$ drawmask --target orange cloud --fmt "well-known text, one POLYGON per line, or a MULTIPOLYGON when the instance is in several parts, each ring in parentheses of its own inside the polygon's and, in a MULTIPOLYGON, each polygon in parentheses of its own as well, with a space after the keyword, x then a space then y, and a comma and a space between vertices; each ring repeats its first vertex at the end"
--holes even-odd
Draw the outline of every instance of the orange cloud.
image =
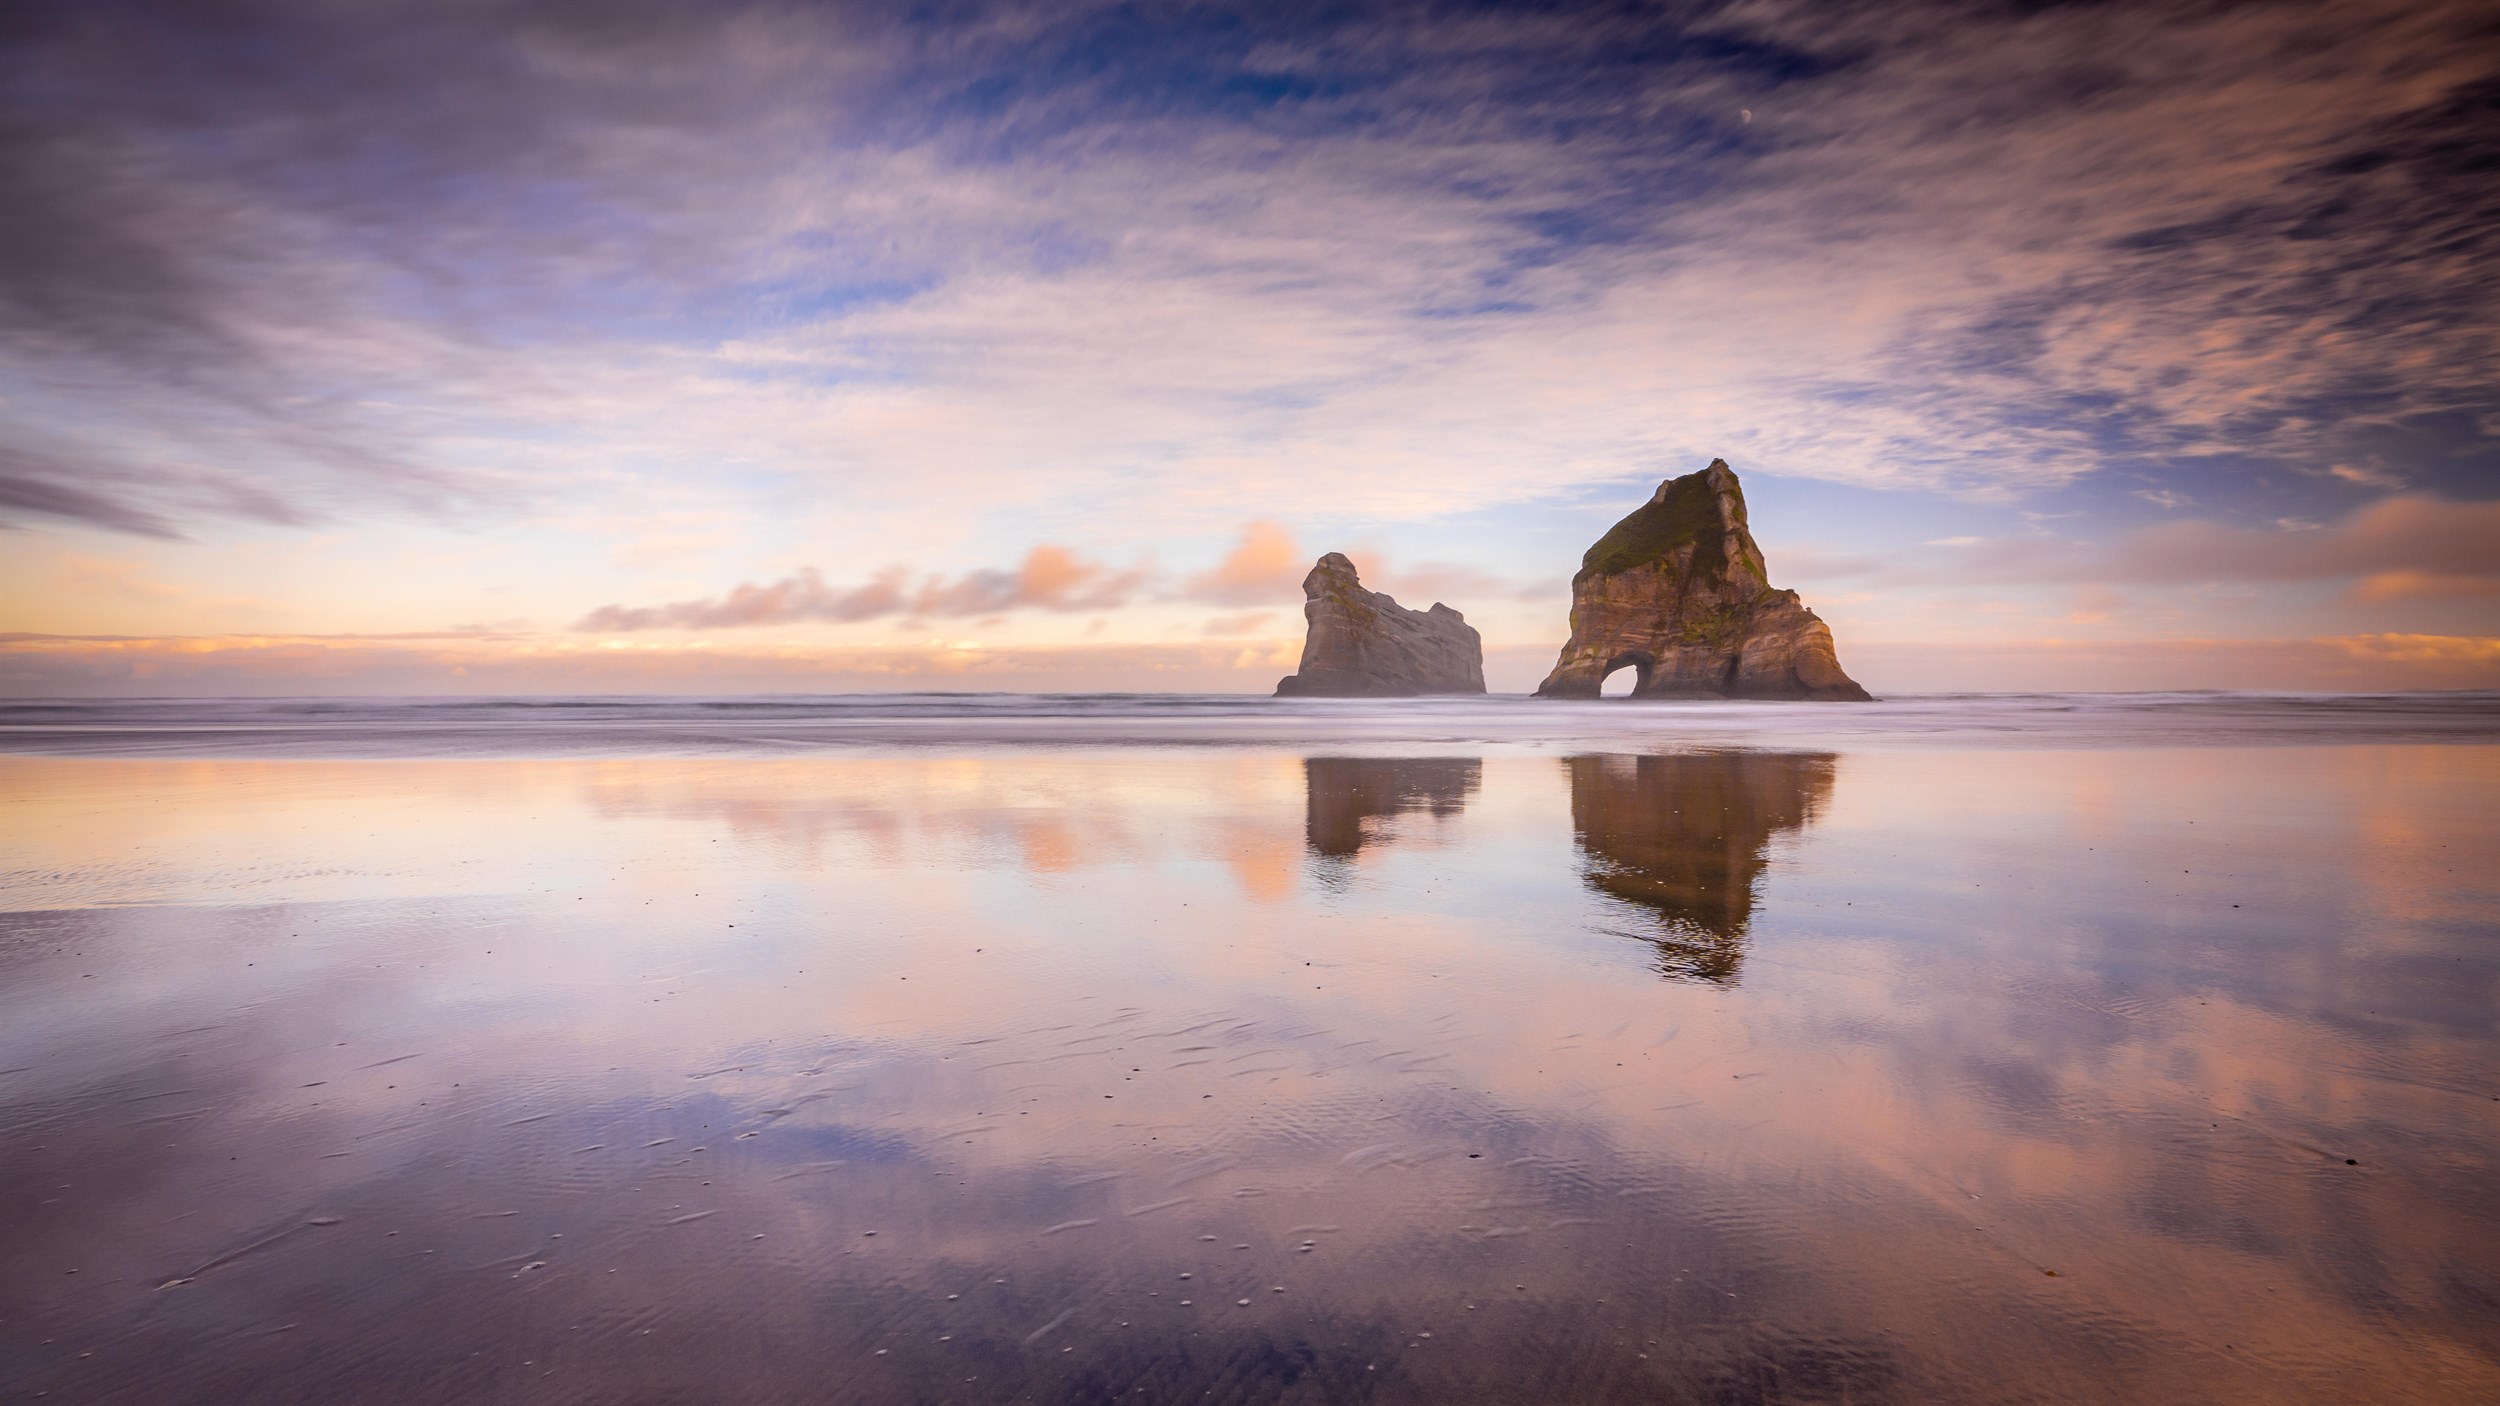
POLYGON ((1413 605, 1437 600, 1463 612, 1485 601, 1497 599, 1547 599, 1560 604, 1568 600, 1568 586, 1559 579, 1523 584, 1475 567, 1456 563, 1428 561, 1402 568, 1382 568, 1372 586, 1413 605))
POLYGON ((906 691, 931 688, 1046 692, 1121 689, 1265 693, 1273 686, 1279 650, 1220 641, 993 647, 966 642, 871 647, 768 645, 716 648, 709 642, 582 641, 574 637, 439 633, 388 636, 254 635, 166 637, 0 634, 0 697, 276 695, 318 693, 539 693, 572 692, 906 691))
POLYGON ((2357 603, 2374 604, 2413 599, 2467 599, 2500 596, 2500 577, 2435 573, 2406 569, 2381 572, 2364 578, 2353 588, 2352 597, 2357 603))
POLYGON ((1197 599, 1218 604, 1241 605, 1273 604, 1296 595, 1309 566, 1290 531, 1276 522, 1261 520, 1246 524, 1240 542, 1213 569, 1189 579, 1187 593, 1197 599))
POLYGON ((2341 637, 2330 641, 2361 659, 2474 667, 2500 665, 2500 638, 2385 633, 2341 637))
POLYGON ((1998 641, 1981 644, 1860 640, 1848 646, 1853 667, 1879 694, 1889 687, 1925 690, 1986 690, 2017 689, 2111 691, 2204 688, 2306 691, 2375 691, 2500 688, 2500 637, 2368 633, 2300 638, 1998 641))
POLYGON ((957 616, 986 615, 1022 608, 1076 611, 1114 608, 1125 603, 1146 580, 1146 568, 1117 571, 1086 559, 1067 548, 1045 543, 1032 549, 1016 572, 976 570, 948 583, 932 578, 914 599, 910 613, 917 615, 957 616))
POLYGON ((2246 527, 2203 518, 2161 523, 2102 544, 2035 537, 1941 540, 1957 547, 1950 560, 1899 565, 1869 557, 1787 549, 1779 557, 1787 573, 1813 580, 1863 579, 1911 584, 1981 580, 2016 582, 2103 582, 2115 585, 2189 585, 2227 582, 2376 581, 2358 588, 2360 600, 2379 601, 2426 595, 2481 595, 2500 580, 2500 502, 2455 502, 2426 494, 2385 497, 2327 525, 2291 520, 2269 527, 2246 527))
POLYGON ((587 632, 616 633, 662 628, 702 630, 817 621, 855 622, 895 615, 958 617, 993 615, 1024 608, 1075 611, 1115 608, 1125 603, 1144 583, 1149 573, 1143 566, 1118 572, 1064 547, 1046 543, 1034 547, 1016 570, 978 569, 950 580, 933 576, 911 590, 904 567, 887 567, 862 586, 830 588, 816 568, 804 568, 790 576, 767 584, 742 583, 722 597, 642 607, 605 605, 584 616, 573 628, 587 632))
POLYGON ((887 568, 865 585, 847 589, 828 588, 817 569, 810 567, 768 584, 741 583, 723 597, 644 607, 602 606, 575 624, 576 629, 595 632, 626 632, 656 628, 707 629, 808 621, 859 621, 896 613, 905 603, 903 568, 887 568))
POLYGON ((2178 583, 2209 580, 2315 580, 2393 571, 2488 578, 2500 570, 2500 502, 2457 503, 2421 494, 2381 499, 2324 528, 2290 532, 2238 528, 2207 521, 2166 524, 2137 533, 2117 547, 2111 564, 2119 574, 2136 580, 2178 583))
POLYGON ((1277 617, 1274 611, 1255 611, 1209 618, 1201 628, 1201 634, 1212 637, 1237 637, 1256 633, 1277 617))

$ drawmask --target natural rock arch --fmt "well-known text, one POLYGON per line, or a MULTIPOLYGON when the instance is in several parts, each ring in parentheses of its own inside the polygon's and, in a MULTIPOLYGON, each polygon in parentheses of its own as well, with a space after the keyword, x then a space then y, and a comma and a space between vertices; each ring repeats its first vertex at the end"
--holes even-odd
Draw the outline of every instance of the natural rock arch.
POLYGON ((1588 551, 1573 582, 1572 633, 1539 697, 1599 698, 1604 679, 1628 662, 1640 670, 1633 697, 1706 697, 1867 700, 1868 693, 1840 668, 1829 629, 1793 592, 1770 587, 1761 551, 1750 536, 1741 486, 1723 459, 1696 473, 1663 482, 1650 501, 1620 521, 1588 551))

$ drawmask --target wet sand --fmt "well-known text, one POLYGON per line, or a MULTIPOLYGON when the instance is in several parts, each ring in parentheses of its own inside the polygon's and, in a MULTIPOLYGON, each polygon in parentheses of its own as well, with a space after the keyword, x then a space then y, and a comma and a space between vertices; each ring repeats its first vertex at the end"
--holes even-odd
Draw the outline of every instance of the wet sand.
POLYGON ((0 1398, 87 1401, 2493 1401, 2500 1387, 2500 746, 2451 744, 1665 747, 1316 749, 1263 744, 465 759, 0 756, 10 895, 0 926, 0 1398))

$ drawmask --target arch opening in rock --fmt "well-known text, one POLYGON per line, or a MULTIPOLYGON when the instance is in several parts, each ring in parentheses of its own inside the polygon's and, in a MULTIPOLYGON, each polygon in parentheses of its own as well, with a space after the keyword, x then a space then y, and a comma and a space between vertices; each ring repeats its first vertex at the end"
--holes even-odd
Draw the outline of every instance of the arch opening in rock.
POLYGON ((1599 696, 1603 698, 1626 698, 1638 695, 1648 687, 1656 662, 1645 655, 1627 653, 1610 661, 1600 682, 1599 696))

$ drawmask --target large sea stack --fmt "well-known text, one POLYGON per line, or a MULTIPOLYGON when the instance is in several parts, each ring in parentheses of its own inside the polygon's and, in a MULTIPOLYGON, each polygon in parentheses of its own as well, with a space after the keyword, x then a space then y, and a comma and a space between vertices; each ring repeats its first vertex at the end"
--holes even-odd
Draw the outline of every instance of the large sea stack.
POLYGON ((1705 470, 1664 482, 1649 501, 1619 522, 1587 552, 1573 582, 1572 631, 1554 670, 1536 691, 1543 697, 1596 698, 1606 676, 1627 665, 1636 670, 1635 698, 1728 698, 1868 700, 1870 695, 1840 668, 1829 628, 1790 591, 1769 586, 1763 555, 1750 535, 1741 485, 1723 460, 1713 460, 1705 470))
POLYGON ((1403 608, 1390 595, 1363 590, 1351 561, 1333 551, 1321 558, 1304 580, 1308 633, 1298 672, 1279 681, 1278 696, 1386 697, 1439 693, 1485 693, 1481 639, 1460 613, 1436 602, 1427 612, 1403 608))

